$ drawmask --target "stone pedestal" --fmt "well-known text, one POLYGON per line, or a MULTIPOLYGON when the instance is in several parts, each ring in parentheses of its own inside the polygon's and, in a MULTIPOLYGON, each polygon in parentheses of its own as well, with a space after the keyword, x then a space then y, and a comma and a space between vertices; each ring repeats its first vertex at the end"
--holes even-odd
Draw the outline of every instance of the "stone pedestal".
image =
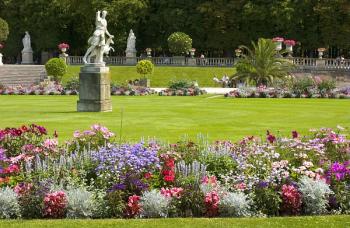
POLYGON ((323 59, 316 59, 316 64, 317 68, 325 68, 325 60, 323 59))
POLYGON ((92 64, 81 67, 79 78, 80 85, 79 86, 79 100, 77 103, 77 112, 107 112, 112 111, 112 107, 110 91, 110 80, 109 68, 102 65, 92 64))
POLYGON ((61 53, 59 56, 59 58, 63 59, 64 60, 66 64, 70 64, 67 62, 68 56, 69 55, 65 53, 61 53))
POLYGON ((0 52, 0 66, 3 65, 3 64, 2 60, 3 56, 0 52))
POLYGON ((188 65, 191 66, 196 66, 197 65, 196 60, 195 58, 188 58, 188 65))
POLYGON ((33 59, 33 51, 31 50, 23 50, 22 53, 22 60, 21 64, 34 64, 33 59))
POLYGON ((136 65, 137 63, 136 52, 137 54, 136 50, 126 50, 126 64, 129 65, 136 65))

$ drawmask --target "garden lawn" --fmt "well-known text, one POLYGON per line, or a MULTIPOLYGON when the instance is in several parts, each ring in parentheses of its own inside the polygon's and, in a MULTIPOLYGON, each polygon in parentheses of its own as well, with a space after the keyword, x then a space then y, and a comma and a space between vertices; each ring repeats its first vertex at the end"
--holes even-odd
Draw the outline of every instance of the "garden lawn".
POLYGON ((302 133, 306 133, 310 128, 331 127, 335 128, 338 124, 350 128, 350 100, 332 99, 235 99, 219 97, 214 97, 209 95, 196 97, 164 97, 156 96, 122 97, 112 96, 113 112, 107 113, 77 113, 76 108, 77 96, 17 96, 0 96, 0 128, 9 127, 17 127, 23 124, 35 123, 45 126, 52 133, 57 130, 61 140, 71 138, 74 130, 85 130, 95 123, 105 125, 120 136, 121 112, 123 116, 122 139, 135 141, 143 137, 156 137, 163 140, 174 142, 186 134, 194 140, 199 133, 208 135, 210 140, 225 139, 237 140, 248 135, 264 135, 269 128, 276 135, 280 129, 280 134, 289 135, 292 130, 297 130, 302 133))
MULTIPOLYGON (((214 75, 221 79, 224 74, 230 76, 235 73, 235 69, 226 67, 168 67, 164 66, 160 67, 156 66, 153 75, 149 77, 151 80, 151 87, 168 87, 170 81, 177 79, 187 79, 191 81, 197 81, 201 87, 219 87, 219 85, 213 81, 214 75)), ((133 80, 141 77, 136 71, 136 66, 110 66, 111 77, 113 82, 117 82, 118 84, 125 83, 129 80, 133 80)), ((80 67, 82 66, 69 66, 67 74, 63 78, 63 83, 65 84, 69 78, 79 75, 80 67)))
POLYGON ((116 227, 123 228, 121 227, 155 228, 155 227, 159 228, 163 227, 168 228, 176 227, 187 228, 199 227, 203 228, 210 227, 215 227, 219 228, 228 227, 264 227, 268 228, 277 227, 306 227, 311 228, 313 227, 318 228, 322 227, 333 228, 331 227, 341 228, 350 227, 350 216, 342 215, 344 216, 329 216, 307 217, 287 217, 265 218, 243 218, 211 219, 203 218, 197 219, 187 218, 183 219, 179 218, 174 219, 170 219, 124 220, 114 220, 110 219, 102 220, 6 220, 8 221, 0 220, 0 227, 9 228, 15 227, 32 228, 36 228, 47 227, 51 228, 58 227, 60 228, 65 227, 69 228, 110 227, 116 227))

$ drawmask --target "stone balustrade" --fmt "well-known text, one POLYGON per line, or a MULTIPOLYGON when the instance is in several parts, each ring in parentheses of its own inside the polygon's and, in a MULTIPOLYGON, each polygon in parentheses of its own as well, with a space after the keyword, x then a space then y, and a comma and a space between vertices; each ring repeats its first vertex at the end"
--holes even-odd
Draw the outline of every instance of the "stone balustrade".
MULTIPOLYGON (((140 60, 144 59, 148 59, 152 61, 155 65, 162 66, 184 66, 213 67, 229 67, 233 66, 235 62, 235 58, 199 58, 177 57, 146 57, 142 58, 140 57, 132 58, 111 56, 109 57, 105 57, 104 61, 109 65, 114 65, 118 66, 125 65, 134 65, 140 60)), ((287 59, 291 60, 296 66, 296 70, 314 70, 337 71, 341 70, 344 71, 350 71, 350 59, 341 60, 339 59, 328 59, 295 57, 287 59)), ((83 56, 69 56, 67 59, 68 64, 73 65, 83 65, 83 56)))

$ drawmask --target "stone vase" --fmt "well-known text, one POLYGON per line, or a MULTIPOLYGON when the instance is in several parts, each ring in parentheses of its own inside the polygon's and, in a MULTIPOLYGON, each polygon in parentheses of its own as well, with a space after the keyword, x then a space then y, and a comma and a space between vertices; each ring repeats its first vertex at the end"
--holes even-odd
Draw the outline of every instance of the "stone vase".
POLYGON ((292 57, 293 50, 293 46, 291 45, 286 45, 286 50, 288 53, 288 57, 292 57))

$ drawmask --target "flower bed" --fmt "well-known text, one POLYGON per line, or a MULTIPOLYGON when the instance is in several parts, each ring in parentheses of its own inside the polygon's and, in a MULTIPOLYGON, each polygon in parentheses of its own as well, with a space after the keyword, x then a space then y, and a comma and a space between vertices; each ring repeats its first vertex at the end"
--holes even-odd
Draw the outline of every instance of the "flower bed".
POLYGON ((197 87, 198 88, 188 88, 174 89, 170 89, 170 88, 160 91, 159 94, 161 96, 196 96, 206 94, 206 91, 201 89, 197 87))
MULTIPOLYGON (((52 82, 45 82, 38 85, 34 85, 26 87, 23 86, 5 87, 0 88, 0 95, 78 95, 78 88, 74 88, 64 87, 62 85, 52 82)), ((111 95, 118 95, 123 96, 121 95, 139 96, 150 95, 155 93, 155 91, 147 87, 137 86, 121 86, 111 85, 111 95)))
POLYGON ((175 144, 166 145, 153 141, 134 143, 116 143, 115 134, 100 125, 93 125, 90 130, 74 132, 74 137, 63 144, 58 144, 58 135, 56 131, 51 137, 43 126, 33 125, 16 128, 0 129, 0 218, 135 218, 186 217, 198 216, 213 217, 237 217, 260 216, 337 214, 350 212, 350 141, 344 129, 340 126, 335 130, 329 129, 311 130, 308 135, 302 136, 296 131, 292 132, 290 137, 278 137, 267 130, 266 137, 260 138, 249 136, 238 142, 222 141, 197 143, 190 141, 181 141, 175 144))
POLYGON ((322 93, 316 90, 299 93, 289 89, 280 89, 261 87, 256 88, 239 88, 229 92, 224 95, 225 97, 236 98, 329 98, 350 99, 350 89, 346 88, 337 90, 333 90, 328 92, 322 93))

